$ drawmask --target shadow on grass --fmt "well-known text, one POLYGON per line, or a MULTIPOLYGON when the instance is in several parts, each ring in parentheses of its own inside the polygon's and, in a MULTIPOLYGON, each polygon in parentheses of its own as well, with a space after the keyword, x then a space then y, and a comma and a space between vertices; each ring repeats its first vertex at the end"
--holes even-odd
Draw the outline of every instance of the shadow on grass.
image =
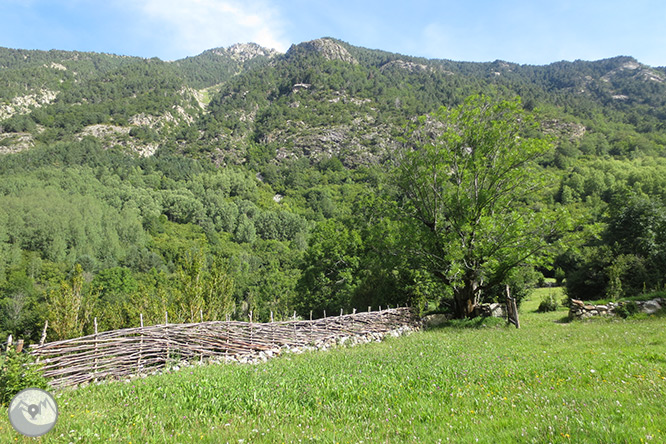
POLYGON ((436 326, 427 327, 428 330, 436 330, 445 328, 468 329, 504 328, 508 325, 505 319, 496 317, 476 317, 478 318, 464 319, 453 319, 445 321, 436 326))

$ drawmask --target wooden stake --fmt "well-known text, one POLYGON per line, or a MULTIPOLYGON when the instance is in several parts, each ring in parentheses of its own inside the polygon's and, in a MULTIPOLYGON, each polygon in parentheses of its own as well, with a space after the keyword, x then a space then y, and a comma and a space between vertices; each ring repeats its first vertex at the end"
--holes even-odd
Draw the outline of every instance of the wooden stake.
POLYGON ((48 320, 46 320, 40 341, 39 345, 41 346, 44 344, 46 337, 47 330, 48 324, 48 320))
POLYGON ((231 333, 231 331, 229 325, 230 319, 230 315, 226 313, 226 330, 227 332, 226 337, 226 341, 225 358, 227 358, 229 353, 229 337, 231 333))
POLYGON ((95 317, 94 320, 94 329, 95 333, 94 340, 94 348, 95 356, 93 373, 97 373, 98 365, 98 347, 97 343, 98 329, 97 317, 95 317))
POLYGON ((165 364, 165 368, 166 368, 168 364, 169 354, 169 350, 170 342, 169 344, 168 325, 168 313, 169 312, 165 311, 165 326, 164 330, 166 339, 166 345, 165 364))
POLYGON ((270 313, 270 319, 271 341, 271 345, 274 345, 274 324, 273 326, 274 320, 274 315, 272 310, 270 313))
POLYGON ((16 349, 16 353, 21 353, 23 349, 24 344, 24 340, 23 339, 19 339, 17 343, 16 349))
POLYGON ((137 363, 137 373, 141 374, 141 365, 143 350, 144 337, 143 330, 144 326, 143 315, 141 312, 140 317, 140 326, 141 330, 140 335, 140 340, 139 355, 137 363))
POLYGON ((254 342, 253 341, 253 313, 251 309, 249 313, 250 331, 250 343, 254 342))
POLYGON ((507 303, 506 302, 507 308, 507 321, 514 324, 518 330, 520 326, 517 306, 515 298, 511 297, 509 285, 507 283, 506 287, 507 303))

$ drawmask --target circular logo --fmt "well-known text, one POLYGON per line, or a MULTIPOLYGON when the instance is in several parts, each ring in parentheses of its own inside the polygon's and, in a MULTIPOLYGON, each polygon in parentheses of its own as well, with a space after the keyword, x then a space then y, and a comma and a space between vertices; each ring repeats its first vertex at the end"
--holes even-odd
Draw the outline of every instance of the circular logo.
POLYGON ((41 389, 35 388, 27 388, 15 395, 9 406, 9 416, 10 422, 16 431, 26 436, 32 437, 36 437, 44 435, 52 429, 57 421, 58 413, 57 405, 51 394, 41 389))

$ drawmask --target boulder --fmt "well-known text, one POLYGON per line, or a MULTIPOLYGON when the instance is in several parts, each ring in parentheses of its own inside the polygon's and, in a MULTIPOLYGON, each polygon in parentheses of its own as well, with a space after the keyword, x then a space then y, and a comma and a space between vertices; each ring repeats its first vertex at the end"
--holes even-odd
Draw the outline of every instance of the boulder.
POLYGON ((448 321, 449 319, 448 315, 442 314, 434 314, 423 317, 423 320, 425 327, 428 328, 436 327, 442 325, 448 321))
POLYGON ((641 309, 642 312, 649 314, 653 314, 661 310, 662 309, 662 305, 660 305, 659 300, 655 299, 655 300, 646 301, 642 304, 641 309))
POLYGON ((502 304, 498 303, 492 303, 494 304, 490 304, 490 313, 492 317, 498 317, 502 318, 506 317, 505 308, 506 307, 502 304))

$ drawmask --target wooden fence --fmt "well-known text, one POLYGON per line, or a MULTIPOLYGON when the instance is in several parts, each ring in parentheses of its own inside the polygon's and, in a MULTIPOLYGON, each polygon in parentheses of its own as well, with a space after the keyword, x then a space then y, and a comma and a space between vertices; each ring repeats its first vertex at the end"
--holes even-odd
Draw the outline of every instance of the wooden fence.
POLYGON ((173 362, 188 361, 249 355, 276 350, 282 347, 301 347, 338 339, 342 337, 376 333, 382 334, 401 327, 415 324, 418 318, 408 307, 350 314, 307 321, 298 320, 281 322, 259 323, 232 321, 219 321, 185 324, 170 324, 165 319, 165 324, 109 331, 77 338, 30 346, 30 352, 43 366, 44 374, 53 386, 72 386, 101 379, 122 378, 158 370, 173 362))

